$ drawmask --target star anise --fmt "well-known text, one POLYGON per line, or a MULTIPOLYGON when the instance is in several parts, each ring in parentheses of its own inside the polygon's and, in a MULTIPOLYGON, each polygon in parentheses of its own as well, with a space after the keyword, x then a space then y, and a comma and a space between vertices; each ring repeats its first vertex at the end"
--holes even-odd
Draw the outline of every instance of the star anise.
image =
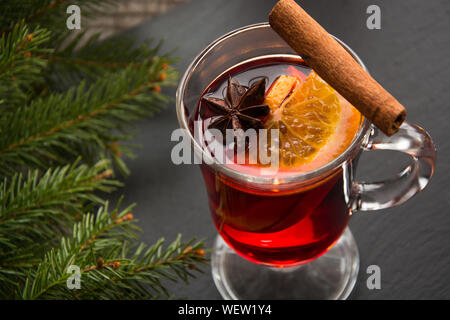
POLYGON ((248 89, 237 81, 233 79, 229 76, 225 99, 220 99, 212 97, 205 97, 201 98, 208 104, 212 112, 216 113, 219 116, 209 124, 208 129, 212 128, 220 130, 225 137, 226 129, 239 129, 246 130, 250 128, 257 129, 263 128, 263 122, 259 118, 263 117, 269 114, 270 110, 269 106, 263 104, 265 92, 265 79, 262 79, 252 84, 248 89))

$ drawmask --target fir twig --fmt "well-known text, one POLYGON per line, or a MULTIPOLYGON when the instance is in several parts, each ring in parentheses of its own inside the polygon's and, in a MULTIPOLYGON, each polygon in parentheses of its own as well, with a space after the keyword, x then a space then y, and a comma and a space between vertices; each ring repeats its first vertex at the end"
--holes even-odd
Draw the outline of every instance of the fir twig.
MULTIPOLYGON (((175 84, 176 73, 168 64, 174 61, 168 55, 160 54, 160 42, 152 47, 148 42, 136 47, 134 41, 127 39, 110 39, 99 43, 97 35, 92 37, 83 45, 79 45, 84 33, 80 34, 68 43, 63 41, 70 31, 65 27, 65 0, 14 1, 0 3, 0 90, 0 232, 0 298, 43 299, 124 299, 170 297, 165 285, 166 281, 188 281, 206 260, 201 241, 182 243, 180 237, 164 249, 162 239, 149 246, 137 243, 137 228, 130 206, 119 212, 121 200, 111 212, 101 193, 110 191, 121 183, 109 179, 113 174, 112 168, 118 168, 123 174, 128 172, 121 155, 132 156, 131 147, 120 142, 130 137, 129 130, 133 120, 141 119, 161 109, 168 98, 161 93, 162 87, 175 84), (71 275, 66 272, 71 264, 80 267, 82 286, 80 290, 69 290, 66 284, 71 275)), ((74 0, 69 3, 80 5, 83 18, 98 14, 113 0, 74 0)))
POLYGON ((80 46, 81 40, 85 38, 85 32, 81 32, 70 41, 64 49, 58 51, 51 55, 42 56, 49 61, 48 70, 49 70, 47 79, 53 89, 60 90, 65 87, 77 84, 83 79, 92 82, 108 73, 129 67, 133 67, 137 68, 150 63, 152 64, 156 62, 162 66, 166 66, 176 61, 166 54, 158 56, 162 43, 161 41, 154 46, 150 40, 137 46, 134 40, 126 37, 108 39, 103 41, 98 41, 99 34, 95 34, 88 38, 86 42, 80 46))
POLYGON ((50 54, 53 50, 46 48, 40 48, 49 41, 50 32, 44 29, 38 28, 32 30, 22 22, 14 26, 11 33, 1 35, 0 41, 0 109, 3 113, 7 111, 16 111, 9 108, 5 111, 5 107, 17 107, 26 103, 33 91, 33 86, 45 79, 41 72, 46 66, 47 61, 39 57, 44 54, 50 54))
POLYGON ((159 91, 161 86, 173 83, 175 73, 170 69, 165 69, 162 63, 154 62, 138 68, 129 68, 112 74, 105 79, 99 79, 87 89, 83 81, 78 87, 63 94, 53 94, 48 97, 34 100, 30 106, 20 108, 16 113, 0 118, 0 133, 7 133, 0 143, 0 174, 9 175, 22 166, 46 169, 49 164, 64 164, 71 161, 81 154, 84 159, 93 161, 101 155, 108 154, 125 174, 127 170, 117 153, 111 152, 114 148, 121 153, 130 154, 130 150, 123 146, 113 145, 116 141, 129 138, 124 129, 129 127, 130 122, 158 111, 167 100, 159 91))
POLYGON ((2 15, 0 15, 0 34, 7 34, 13 29, 13 25, 18 21, 22 20, 29 25, 41 25, 45 27, 53 27, 57 26, 54 31, 55 40, 53 38, 53 43, 59 43, 62 37, 70 32, 65 26, 65 21, 67 18, 66 7, 69 5, 80 5, 83 18, 92 17, 102 13, 106 9, 116 2, 117 0, 32 0, 27 1, 12 1, 0 3, 0 8, 2 11, 2 15))
POLYGON ((37 170, 28 173, 26 177, 19 173, 9 179, 5 178, 0 184, 0 278, 5 269, 22 265, 25 259, 20 257, 24 256, 28 258, 38 255, 59 236, 64 235, 67 228, 80 219, 83 211, 88 210, 95 204, 105 204, 104 200, 95 195, 94 191, 110 192, 121 183, 108 179, 112 174, 107 160, 103 160, 91 167, 84 165, 77 166, 77 162, 61 168, 50 169, 41 176, 37 170))
POLYGON ((25 299, 58 298, 81 299, 109 299, 152 298, 157 297, 161 294, 167 294, 161 279, 186 280, 194 274, 188 270, 195 264, 206 262, 201 241, 190 246, 181 242, 180 237, 165 249, 162 248, 163 240, 159 241, 145 251, 145 245, 140 245, 130 258, 131 247, 126 246, 123 241, 130 236, 125 230, 133 218, 128 207, 115 217, 107 212, 107 207, 99 210, 96 215, 86 215, 81 222, 75 225, 72 237, 62 239, 59 249, 52 249, 45 257, 43 262, 35 269, 28 274, 24 284, 18 288, 16 294, 25 299), (67 281, 71 275, 67 271, 70 265, 75 265, 79 267, 81 272, 81 290, 70 290, 67 286, 67 281))

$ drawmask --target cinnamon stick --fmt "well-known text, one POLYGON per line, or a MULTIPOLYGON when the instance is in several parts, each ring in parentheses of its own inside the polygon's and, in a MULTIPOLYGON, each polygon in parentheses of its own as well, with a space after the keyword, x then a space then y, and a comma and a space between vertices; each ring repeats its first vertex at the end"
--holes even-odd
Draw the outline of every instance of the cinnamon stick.
POLYGON ((404 107, 374 79, 370 76, 352 56, 323 28, 297 4, 292 0, 280 0, 274 7, 270 13, 269 22, 271 26, 305 61, 315 72, 336 90, 348 101, 354 106, 367 118, 382 131, 389 136, 396 133, 407 115, 404 107))

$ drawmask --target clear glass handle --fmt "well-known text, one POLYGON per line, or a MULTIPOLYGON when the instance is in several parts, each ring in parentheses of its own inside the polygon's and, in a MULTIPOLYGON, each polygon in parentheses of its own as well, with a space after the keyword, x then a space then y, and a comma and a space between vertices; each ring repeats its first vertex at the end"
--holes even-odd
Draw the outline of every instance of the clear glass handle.
POLYGON ((368 143, 364 147, 363 151, 378 150, 393 150, 405 153, 411 156, 411 160, 410 164, 394 177, 385 181, 371 183, 359 182, 353 182, 352 191, 355 199, 353 209, 364 211, 383 209, 395 206, 403 203, 425 188, 434 172, 436 157, 436 149, 431 138, 427 132, 417 125, 411 124, 404 122, 397 133, 390 137, 385 135, 375 127, 373 127, 368 143))

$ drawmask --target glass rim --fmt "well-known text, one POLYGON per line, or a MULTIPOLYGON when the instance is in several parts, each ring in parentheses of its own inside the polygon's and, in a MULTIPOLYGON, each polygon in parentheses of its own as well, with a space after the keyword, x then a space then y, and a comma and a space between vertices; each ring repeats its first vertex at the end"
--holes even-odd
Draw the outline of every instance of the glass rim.
MULTIPOLYGON (((188 127, 188 121, 186 117, 183 98, 188 81, 189 82, 191 74, 204 57, 215 47, 224 41, 240 33, 251 30, 261 28, 272 28, 268 22, 263 22, 245 26, 231 31, 218 38, 212 42, 195 57, 186 70, 179 83, 176 93, 176 111, 179 124, 182 129, 188 133, 191 144, 196 152, 202 155, 203 159, 208 158, 208 166, 212 167, 232 179, 258 185, 277 185, 277 188, 284 184, 300 183, 314 179, 335 171, 340 166, 348 159, 351 158, 356 149, 360 149, 367 133, 371 127, 371 123, 365 117, 350 145, 338 156, 323 166, 307 172, 294 173, 285 177, 255 175, 235 170, 224 164, 219 163, 216 159, 210 156, 199 144, 194 138, 188 127)), ((331 35, 340 45, 344 47, 361 66, 368 72, 367 68, 357 54, 347 45, 335 36, 331 35)))

